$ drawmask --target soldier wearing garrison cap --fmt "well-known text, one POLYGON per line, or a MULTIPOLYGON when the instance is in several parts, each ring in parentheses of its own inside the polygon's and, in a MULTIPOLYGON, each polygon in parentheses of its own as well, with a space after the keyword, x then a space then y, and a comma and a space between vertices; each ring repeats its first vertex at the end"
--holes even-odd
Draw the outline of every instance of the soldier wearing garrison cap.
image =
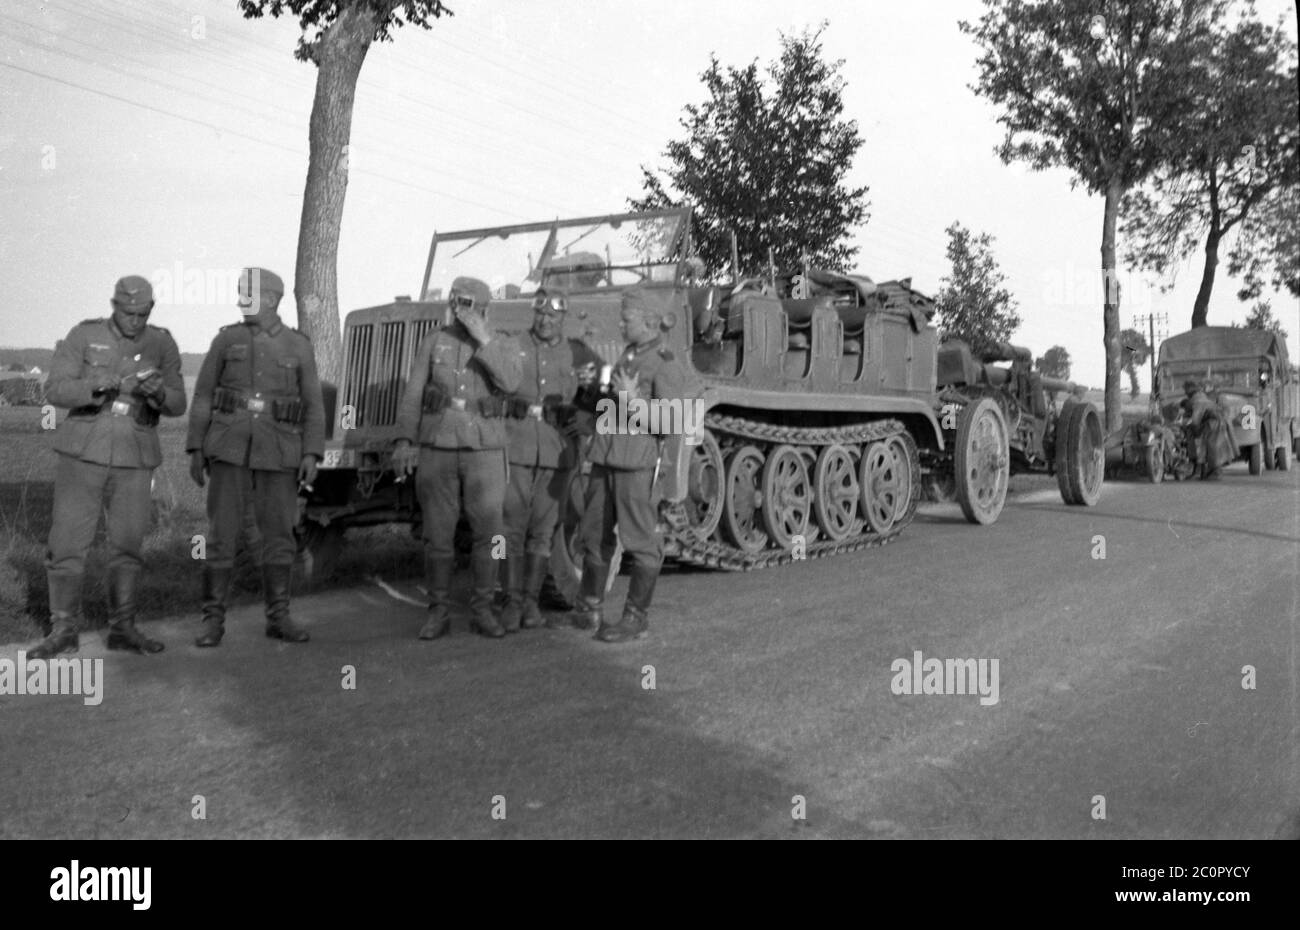
POLYGON ((141 276, 126 276, 117 282, 111 302, 111 317, 82 321, 56 348, 46 386, 48 401, 70 410, 55 434, 56 465, 53 514, 46 561, 52 630, 28 655, 40 659, 78 649, 78 620, 85 562, 107 494, 107 520, 110 620, 107 648, 144 654, 162 651, 163 644, 144 635, 135 626, 137 584, 142 569, 141 548, 152 514, 150 490, 153 469, 161 463, 161 449, 155 428, 161 416, 181 416, 186 406, 179 351, 169 331, 146 323, 154 305, 151 284, 141 276))
POLYGON ((473 534, 471 612, 473 630, 496 639, 505 634, 491 607, 498 567, 493 556, 493 537, 503 535, 507 435, 504 421, 511 394, 520 387, 521 370, 516 343, 506 336, 493 334, 486 320, 491 293, 484 281, 460 276, 452 282, 448 297, 453 323, 428 335, 419 348, 399 405, 393 462, 395 471, 403 477, 418 468, 416 488, 422 514, 426 577, 430 596, 428 617, 418 637, 429 641, 445 635, 451 626, 449 592, 454 556, 454 529, 463 508, 473 534))
MULTIPOLYGON (((580 602, 571 622, 580 629, 597 628, 596 639, 612 643, 645 637, 648 611, 663 558, 663 534, 658 528, 658 494, 655 484, 664 441, 681 442, 684 423, 661 422, 660 432, 619 433, 600 418, 586 459, 592 464, 581 527, 585 552, 580 602), (618 624, 605 624, 603 606, 606 583, 617 541, 632 560, 631 577, 622 618, 618 624)), ((622 326, 628 344, 613 373, 606 398, 613 405, 677 399, 684 404, 700 396, 701 386, 692 368, 675 357, 661 339, 662 314, 647 291, 637 287, 623 293, 622 326)))
POLYGON ((325 415, 313 348, 306 335, 281 323, 276 310, 285 290, 281 278, 266 269, 250 268, 241 273, 239 304, 245 321, 223 327, 213 341, 196 381, 186 446, 191 458, 191 476, 201 488, 209 478, 207 509, 210 525, 202 578, 202 630, 195 645, 212 648, 221 642, 238 538, 250 497, 262 543, 262 576, 268 637, 295 643, 308 641, 309 634, 292 620, 289 612, 298 486, 311 486, 324 445, 325 415))

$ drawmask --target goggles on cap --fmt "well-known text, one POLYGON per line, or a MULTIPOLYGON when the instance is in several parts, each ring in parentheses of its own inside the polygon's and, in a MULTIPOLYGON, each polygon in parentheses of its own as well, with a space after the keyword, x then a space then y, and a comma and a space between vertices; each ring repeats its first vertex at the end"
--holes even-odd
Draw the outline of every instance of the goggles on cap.
POLYGON ((475 305, 475 301, 472 296, 458 293, 452 293, 449 298, 449 305, 453 311, 460 309, 472 310, 475 305))
POLYGON ((561 296, 538 295, 534 298, 532 306, 535 312, 546 312, 552 314, 562 314, 567 312, 567 300, 561 296))

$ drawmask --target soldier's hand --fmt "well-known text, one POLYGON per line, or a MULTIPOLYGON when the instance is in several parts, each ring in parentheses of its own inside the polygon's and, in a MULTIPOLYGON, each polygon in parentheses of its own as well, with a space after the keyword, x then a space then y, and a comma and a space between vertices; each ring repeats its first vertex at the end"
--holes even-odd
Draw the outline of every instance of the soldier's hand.
POLYGON ((409 441, 402 440, 397 443, 394 449, 392 459, 394 471, 399 479, 403 479, 411 474, 418 465, 418 452, 409 441))
POLYGON ((92 396, 100 395, 104 395, 112 391, 117 390, 120 386, 120 379, 114 376, 102 374, 93 381, 91 387, 92 396))
POLYGON ((302 457, 298 470, 298 480, 300 488, 309 491, 313 490, 314 482, 317 472, 317 467, 316 456, 312 454, 307 454, 302 457))
POLYGON ((611 384, 612 390, 616 395, 625 391, 629 400, 638 397, 638 381, 636 376, 625 372, 616 370, 612 376, 611 384))
POLYGON ((491 332, 485 317, 471 311, 458 310, 456 315, 471 337, 481 346, 487 344, 491 338, 491 332))
POLYGON ((195 483, 200 487, 204 487, 205 483, 205 475, 207 472, 207 464, 201 450, 196 450, 191 453, 190 468, 190 474, 195 483))

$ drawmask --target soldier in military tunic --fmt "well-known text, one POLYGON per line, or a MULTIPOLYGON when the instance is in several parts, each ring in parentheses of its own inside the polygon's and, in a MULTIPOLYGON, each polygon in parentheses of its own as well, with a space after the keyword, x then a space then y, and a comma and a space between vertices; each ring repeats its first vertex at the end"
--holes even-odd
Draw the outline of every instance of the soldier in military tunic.
POLYGON ((78 622, 85 562, 107 493, 107 520, 110 620, 107 648, 144 654, 162 651, 163 644, 144 635, 135 626, 137 584, 142 569, 141 548, 152 514, 150 490, 153 469, 162 462, 156 426, 160 416, 181 416, 186 405, 178 348, 167 330, 146 324, 154 303, 150 282, 137 275, 118 280, 111 302, 113 312, 109 318, 87 320, 76 326, 56 348, 46 386, 47 400, 70 411, 55 433, 56 466, 52 525, 46 563, 52 626, 50 634, 28 654, 38 660, 78 648, 78 622))
POLYGON ((195 645, 212 648, 221 642, 238 540, 250 496, 261 540, 261 564, 268 637, 294 643, 306 642, 310 635, 293 621, 289 612, 292 566, 297 551, 293 531, 298 516, 297 487, 312 485, 323 452, 325 416, 313 348, 307 336, 281 322, 276 311, 285 289, 280 277, 266 269, 250 268, 241 273, 239 302, 245 320, 222 328, 211 345, 196 382, 186 447, 191 457, 191 476, 201 488, 209 477, 207 508, 210 525, 202 578, 202 630, 195 645))
MULTIPOLYGON (((682 423, 660 422, 660 434, 611 431, 599 418, 588 455, 592 468, 587 488, 581 529, 585 550, 580 602, 572 623, 580 629, 597 628, 596 639, 612 643, 645 637, 648 624, 648 611, 663 558, 663 536, 658 527, 658 499, 655 484, 665 437, 672 442, 682 442, 682 423), (632 560, 632 571, 622 618, 618 624, 604 623, 603 604, 606 582, 617 540, 632 560)), ((685 403, 700 396, 701 386, 692 368, 677 359, 661 338, 661 314, 641 288, 633 288, 623 294, 622 327, 629 344, 615 368, 606 397, 615 403, 678 399, 685 403)))
POLYGON ((533 327, 518 339, 522 378, 507 410, 506 426, 510 466, 504 513, 507 560, 504 581, 506 600, 500 621, 507 633, 542 625, 538 599, 547 571, 550 549, 559 516, 559 504, 576 459, 575 440, 583 432, 590 432, 591 414, 574 403, 578 393, 593 385, 600 358, 580 340, 565 338, 561 332, 568 307, 565 295, 539 290, 534 299, 533 327))
POLYGON ((492 553, 493 537, 503 535, 503 509, 506 481, 506 434, 504 418, 509 395, 519 388, 521 372, 517 345, 513 339, 490 331, 486 317, 492 293, 483 281, 458 276, 449 290, 449 305, 455 318, 452 324, 429 335, 420 346, 399 405, 393 466, 399 475, 407 475, 417 468, 416 488, 422 514, 426 577, 430 595, 429 614, 418 636, 426 640, 438 639, 450 630, 449 590, 454 558, 454 531, 463 507, 472 532, 472 629, 494 639, 506 635, 491 609, 498 567, 492 553))

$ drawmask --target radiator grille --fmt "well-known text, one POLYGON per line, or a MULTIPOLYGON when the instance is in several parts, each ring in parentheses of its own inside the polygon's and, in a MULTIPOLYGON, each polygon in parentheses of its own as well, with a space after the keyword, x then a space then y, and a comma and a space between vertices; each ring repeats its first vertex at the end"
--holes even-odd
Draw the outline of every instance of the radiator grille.
POLYGON ((367 426, 365 405, 363 401, 366 386, 369 382, 373 337, 373 323, 353 326, 349 331, 346 352, 346 369, 347 375, 343 404, 350 407, 356 427, 367 426))

